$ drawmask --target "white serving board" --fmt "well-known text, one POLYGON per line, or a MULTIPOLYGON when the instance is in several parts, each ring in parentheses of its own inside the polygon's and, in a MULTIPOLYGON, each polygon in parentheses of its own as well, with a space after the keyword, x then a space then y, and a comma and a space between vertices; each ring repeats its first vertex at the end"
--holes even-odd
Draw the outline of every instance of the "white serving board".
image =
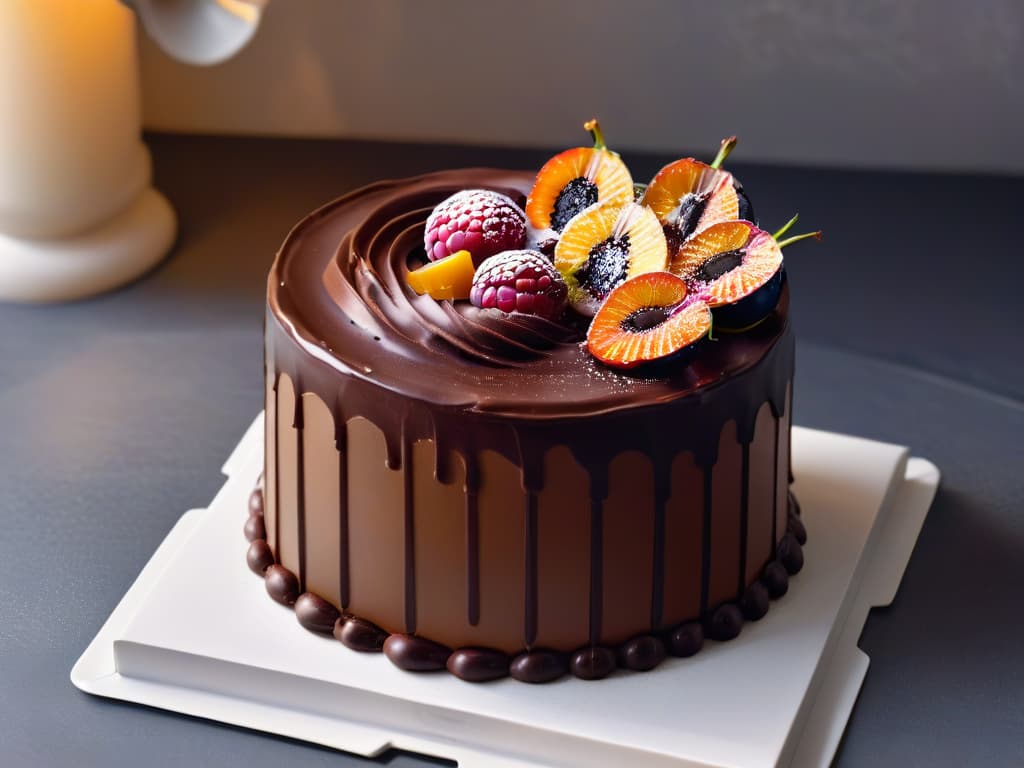
POLYGON ((453 759, 461 766, 795 766, 825 766, 831 761, 867 670, 868 658, 856 646, 870 607, 891 603, 940 479, 935 466, 897 446, 799 428, 793 430, 794 485, 809 536, 803 569, 761 622, 745 624, 740 638, 727 643, 710 642, 692 659, 669 659, 650 673, 618 672, 604 681, 588 682, 569 677, 540 687, 507 680, 471 685, 446 674, 410 674, 397 669, 380 654, 360 654, 300 628, 291 611, 273 602, 245 564, 247 499, 262 467, 262 415, 251 426, 223 468, 228 479, 207 510, 190 510, 175 526, 70 673, 73 684, 85 691, 226 722, 369 756, 392 747, 453 759))

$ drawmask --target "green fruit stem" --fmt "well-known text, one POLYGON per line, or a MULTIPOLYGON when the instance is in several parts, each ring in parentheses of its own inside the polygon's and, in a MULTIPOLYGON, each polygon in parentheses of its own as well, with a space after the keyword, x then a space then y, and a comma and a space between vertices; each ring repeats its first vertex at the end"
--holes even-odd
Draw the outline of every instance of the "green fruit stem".
POLYGON ((722 141, 718 153, 713 161, 710 165, 710 168, 719 169, 724 161, 735 147, 738 141, 736 136, 730 136, 722 141))
POLYGON ((810 238, 821 240, 823 232, 819 231, 805 233, 798 235, 796 235, 777 243, 780 249, 784 248, 796 242, 810 238))
POLYGON ((777 241, 791 229, 791 228, 798 220, 800 214, 797 213, 777 231, 771 236, 777 241))
POLYGON ((594 141, 594 149, 601 150, 607 149, 602 131, 596 118, 593 118, 584 123, 584 129, 589 132, 594 141))

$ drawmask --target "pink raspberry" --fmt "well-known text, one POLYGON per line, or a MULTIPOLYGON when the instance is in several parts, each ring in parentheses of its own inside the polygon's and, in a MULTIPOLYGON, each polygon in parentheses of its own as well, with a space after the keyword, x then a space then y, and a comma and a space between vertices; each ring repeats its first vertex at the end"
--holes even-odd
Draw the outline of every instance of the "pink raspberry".
POLYGON ((436 261, 460 250, 468 250, 477 264, 488 257, 505 250, 522 248, 526 233, 524 212, 508 196, 488 190, 475 189, 462 191, 451 196, 434 208, 426 223, 424 245, 428 258, 436 261))
POLYGON ((536 315, 551 320, 556 319, 565 308, 567 297, 567 286, 562 276, 549 259, 539 252, 530 250, 512 250, 490 257, 480 264, 475 274, 469 300, 476 306, 484 309, 495 308, 505 312, 517 312, 536 315))

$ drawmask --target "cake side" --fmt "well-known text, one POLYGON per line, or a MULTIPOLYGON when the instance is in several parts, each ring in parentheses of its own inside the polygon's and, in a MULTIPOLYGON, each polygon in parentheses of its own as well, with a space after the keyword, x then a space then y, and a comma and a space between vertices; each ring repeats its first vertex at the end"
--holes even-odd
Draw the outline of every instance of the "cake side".
MULTIPOLYGON (((623 647, 648 637, 685 652, 706 627, 720 640, 738 632, 743 616, 761 617, 770 591, 761 580, 787 530, 790 402, 794 347, 781 304, 777 321, 781 328, 756 366, 709 389, 664 404, 580 419, 581 423, 500 417, 501 428, 477 423, 495 418, 464 410, 458 427, 451 412, 432 420, 427 406, 365 382, 333 375, 334 389, 311 390, 324 361, 302 354, 303 348, 271 314, 267 317, 268 389, 267 539, 281 564, 297 576, 295 590, 320 595, 342 614, 370 624, 371 646, 379 649, 388 635, 411 635, 449 649, 488 649, 507 659, 554 650, 565 654, 563 661, 600 650, 619 657, 623 647), (450 428, 474 436, 472 449, 444 437, 450 428)), ((365 649, 363 634, 352 646, 365 649)))
POLYGON ((654 407, 649 414, 608 415, 588 419, 586 426, 562 425, 545 439, 528 425, 506 424, 512 443, 528 446, 514 462, 489 446, 467 455, 438 447, 440 443, 404 424, 398 428, 400 449, 390 461, 385 430, 365 415, 339 416, 319 393, 297 390, 294 375, 282 371, 269 379, 267 413, 271 445, 266 472, 268 541, 281 563, 299 577, 300 586, 391 633, 420 634, 448 646, 487 646, 511 653, 536 646, 572 651, 588 644, 618 645, 636 635, 706 616, 723 603, 737 601, 759 576, 786 530, 789 415, 785 372, 778 404, 764 398, 749 417, 747 397, 759 385, 762 399, 771 393, 765 380, 783 360, 792 363, 792 344, 788 337, 774 348, 757 369, 722 384, 719 398, 732 392, 739 406, 718 425, 698 421, 699 398, 654 407), (675 423, 678 439, 650 454, 631 448, 603 449, 595 463, 587 443, 623 429, 664 431, 675 423), (686 441, 688 428, 701 436, 699 451, 686 441), (585 433, 578 444, 565 441, 565 434, 585 433))

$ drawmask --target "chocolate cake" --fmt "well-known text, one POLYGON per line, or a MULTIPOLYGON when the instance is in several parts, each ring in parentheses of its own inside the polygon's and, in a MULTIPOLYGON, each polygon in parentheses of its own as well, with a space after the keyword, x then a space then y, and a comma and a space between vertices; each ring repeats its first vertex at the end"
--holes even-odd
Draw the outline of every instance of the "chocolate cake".
POLYGON ((669 358, 650 366, 614 367, 596 358, 586 340, 589 318, 573 313, 508 311, 414 292, 408 276, 436 254, 428 220, 437 206, 462 190, 490 190, 519 205, 537 190, 534 173, 472 168, 374 184, 346 195, 309 215, 288 234, 269 275, 265 333, 266 415, 264 476, 250 503, 248 562, 276 601, 291 606, 303 627, 334 636, 351 650, 381 651, 406 671, 444 670, 472 682, 504 677, 540 683, 568 673, 591 680, 621 669, 647 671, 669 655, 688 656, 700 649, 705 637, 725 641, 739 634, 744 620, 760 620, 802 563, 803 530, 789 486, 794 337, 788 318, 789 292, 780 269, 777 301, 751 329, 704 338, 681 359, 669 358))

